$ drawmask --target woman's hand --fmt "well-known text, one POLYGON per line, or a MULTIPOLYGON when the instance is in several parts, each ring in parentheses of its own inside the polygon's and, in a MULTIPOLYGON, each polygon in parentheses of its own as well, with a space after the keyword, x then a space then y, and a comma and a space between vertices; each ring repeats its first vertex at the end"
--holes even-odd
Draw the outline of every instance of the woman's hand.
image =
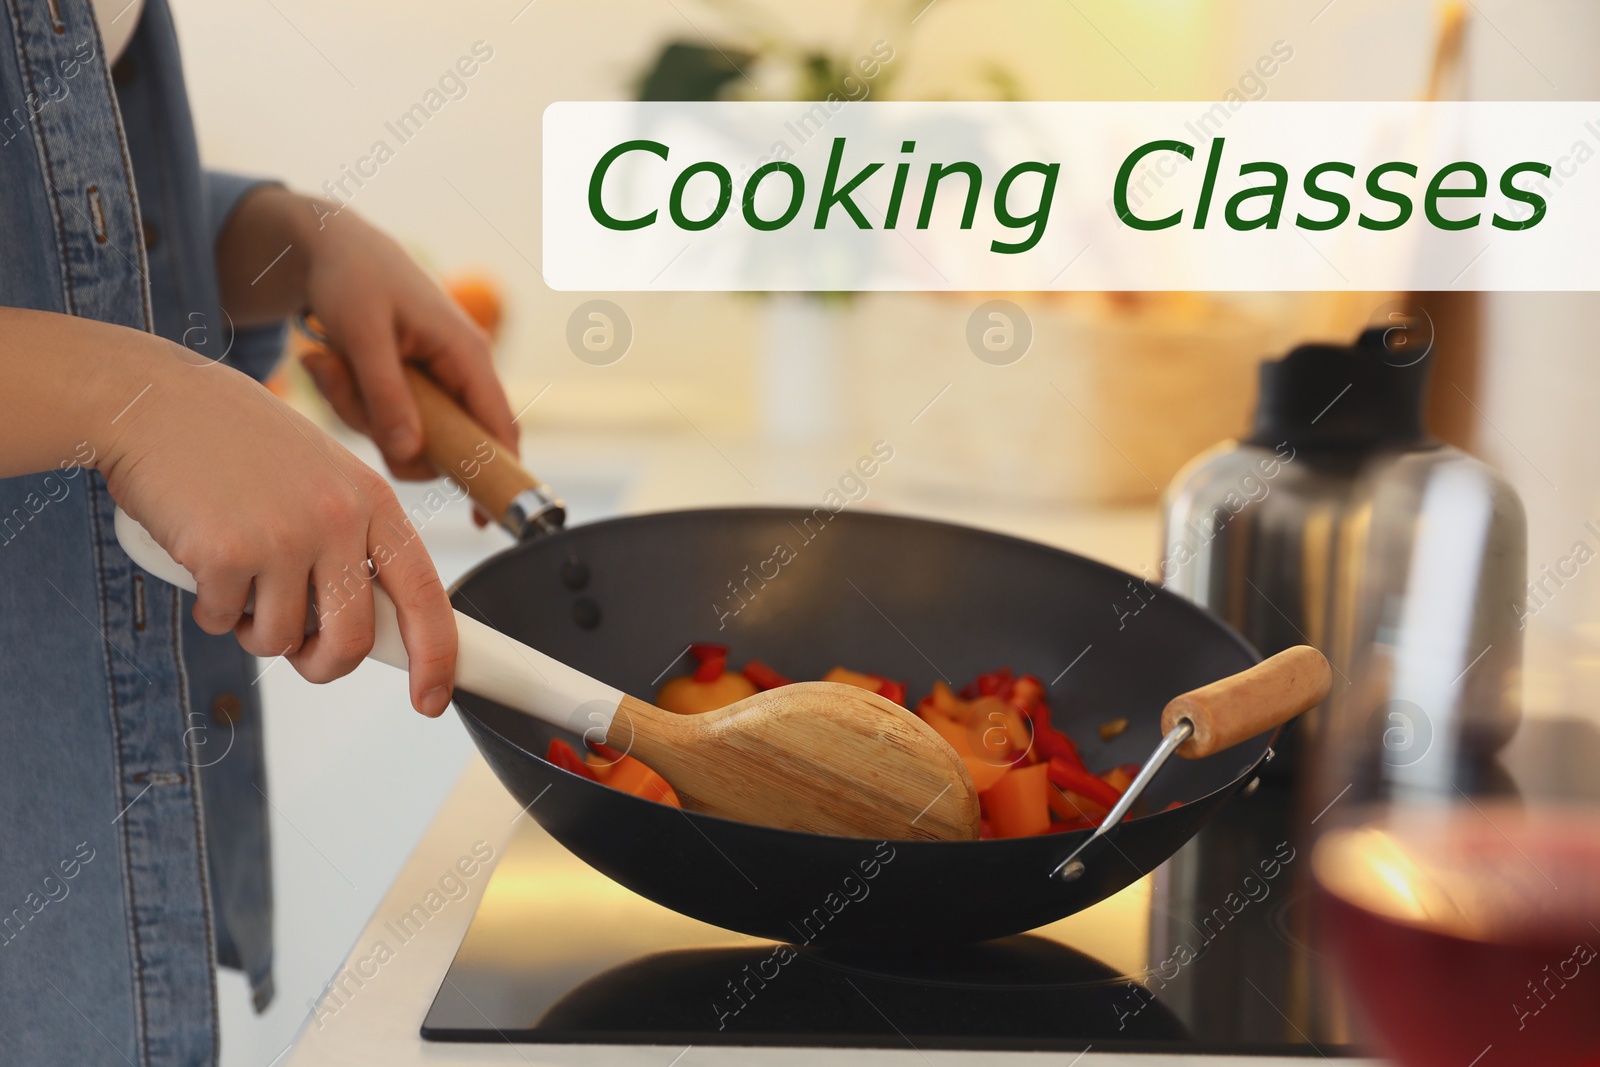
POLYGON ((449 702, 457 650, 454 620, 445 590, 416 532, 386 481, 310 422, 246 376, 149 335, 93 324, 114 334, 120 350, 105 364, 134 373, 106 404, 106 435, 95 459, 114 499, 197 578, 196 622, 210 634, 234 631, 244 648, 259 656, 284 655, 307 680, 323 683, 348 673, 369 653, 375 640, 371 559, 377 581, 394 601, 410 665, 411 702, 422 714, 439 715, 449 702), (319 611, 319 630, 304 637, 309 592, 314 589, 319 611), (253 615, 242 613, 253 589, 253 615), (129 405, 114 420, 112 405, 129 405))
POLYGON ((218 264, 224 306, 237 324, 245 325, 310 310, 336 351, 314 353, 304 361, 319 389, 348 426, 373 438, 396 477, 427 480, 436 474, 423 458, 421 421, 401 372, 402 361, 419 364, 506 447, 516 450, 517 436, 509 404, 493 369, 487 337, 412 260, 398 244, 344 207, 267 186, 247 195, 218 239, 218 264))

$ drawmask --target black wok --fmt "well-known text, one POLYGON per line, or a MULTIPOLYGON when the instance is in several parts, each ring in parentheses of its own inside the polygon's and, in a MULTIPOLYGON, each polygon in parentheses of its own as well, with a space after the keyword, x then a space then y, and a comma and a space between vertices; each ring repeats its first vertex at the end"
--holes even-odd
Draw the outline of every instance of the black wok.
MULTIPOLYGON (((728 643, 736 665, 757 657, 791 677, 816 678, 836 663, 910 681, 913 700, 941 677, 958 687, 977 673, 1007 665, 1045 680, 1055 723, 1073 738, 1092 769, 1143 761, 1160 740, 1159 715, 1168 698, 1251 666, 1259 657, 1245 641, 1215 617, 1173 594, 1138 586, 1146 606, 1127 615, 1130 576, 1105 565, 1033 542, 933 521, 817 509, 726 509, 667 513, 611 520, 527 539, 476 568, 458 583, 451 597, 457 609, 639 698, 650 699, 661 678, 688 670, 681 658, 690 640, 728 643), (1099 739, 1099 724, 1126 717, 1128 729, 1108 743, 1099 739)), ((1169 761, 1128 820, 1083 855, 1087 870, 1072 883, 1048 875, 1090 832, 971 842, 877 842, 776 830, 670 808, 622 793, 556 768, 541 758, 557 729, 463 692, 457 707, 475 742, 508 790, 551 835, 594 868, 649 899, 697 919, 755 936, 815 946, 982 941, 1025 931, 1088 907, 1132 883, 1178 850, 1270 757, 1268 733, 1201 761, 1169 761)))

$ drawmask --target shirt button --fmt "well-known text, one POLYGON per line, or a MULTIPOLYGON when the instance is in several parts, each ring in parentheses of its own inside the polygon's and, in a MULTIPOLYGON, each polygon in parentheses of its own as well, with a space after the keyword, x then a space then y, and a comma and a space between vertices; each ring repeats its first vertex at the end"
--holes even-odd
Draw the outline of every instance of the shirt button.
POLYGON ((161 232, 157 225, 147 218, 141 218, 141 224, 144 247, 148 251, 152 251, 159 245, 161 238, 161 232))
POLYGON ((216 697, 212 704, 212 714, 214 719, 221 724, 232 726, 242 717, 243 709, 242 701, 237 695, 230 693, 225 693, 216 697))
POLYGON ((112 81, 115 86, 123 86, 130 82, 136 74, 137 68, 131 57, 124 55, 111 68, 112 81))

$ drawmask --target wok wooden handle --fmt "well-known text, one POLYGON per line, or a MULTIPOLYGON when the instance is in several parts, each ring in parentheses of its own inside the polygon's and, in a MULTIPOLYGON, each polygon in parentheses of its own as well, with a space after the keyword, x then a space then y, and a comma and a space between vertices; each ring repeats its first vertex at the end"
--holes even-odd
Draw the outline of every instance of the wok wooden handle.
POLYGON ((420 413, 424 437, 424 453, 435 469, 461 486, 482 509, 520 539, 538 531, 559 528, 565 517, 565 508, 545 484, 523 466, 514 454, 419 369, 406 365, 405 376, 420 413))
POLYGON ((1293 646, 1246 670, 1174 698, 1164 708, 1161 724, 1164 734, 1186 718, 1193 724, 1193 735, 1176 751, 1191 760, 1211 755, 1285 723, 1324 700, 1331 688, 1331 669, 1325 657, 1312 646, 1293 646))

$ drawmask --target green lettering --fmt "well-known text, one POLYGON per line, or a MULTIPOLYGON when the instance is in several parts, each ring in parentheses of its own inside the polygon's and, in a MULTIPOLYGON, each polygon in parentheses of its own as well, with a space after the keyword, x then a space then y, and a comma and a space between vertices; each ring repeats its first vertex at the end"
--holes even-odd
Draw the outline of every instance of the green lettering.
POLYGON ((1217 178, 1226 138, 1218 136, 1213 139, 1210 150, 1200 196, 1197 205, 1193 228, 1204 229, 1217 178))
POLYGON ((1159 220, 1145 220, 1135 215, 1128 201, 1128 184, 1137 163, 1147 155, 1160 151, 1173 151, 1192 161, 1194 153, 1193 147, 1186 143, 1173 140, 1155 140, 1139 146, 1124 160, 1119 170, 1113 190, 1113 205, 1118 218, 1129 227, 1143 231, 1155 231, 1178 225, 1182 218, 1182 211, 1176 212, 1159 220))
POLYGON ((1003 175, 996 187, 994 205, 996 218, 1010 229, 1032 226, 1031 232, 1020 242, 1008 243, 996 240, 991 242, 991 251, 1002 254, 1018 254, 1033 248, 1041 238, 1046 227, 1061 164, 1031 161, 1017 164, 1003 175), (1037 173, 1044 176, 1038 204, 1032 213, 1019 216, 1011 214, 1008 201, 1011 185, 1020 174, 1037 173))
POLYGON ((1381 231, 1393 230, 1404 224, 1410 217, 1413 211, 1412 200, 1405 194, 1381 186, 1381 178, 1390 173, 1403 173, 1413 178, 1417 177, 1417 166, 1403 162, 1389 162, 1376 167, 1369 173, 1366 185, 1367 192, 1375 199, 1394 205, 1397 209, 1395 217, 1389 220, 1381 220, 1373 218, 1364 213, 1359 216, 1358 225, 1364 228, 1381 231))
POLYGON ((1252 174, 1263 173, 1272 175, 1274 180, 1271 184, 1247 188, 1234 195, 1225 206, 1225 222, 1232 229, 1242 231, 1260 228, 1277 229, 1287 189, 1288 175, 1286 168, 1279 164, 1270 162, 1251 162, 1240 167, 1240 177, 1252 174), (1247 201, 1264 196, 1271 196, 1269 209, 1257 218, 1246 220, 1241 215, 1240 210, 1247 201))
POLYGON ((755 170, 748 182, 742 200, 742 210, 745 220, 753 229, 767 231, 781 229, 796 217, 801 207, 804 196, 804 180, 801 171, 792 163, 779 161, 765 164, 755 170), (780 216, 772 220, 761 219, 755 211, 755 198, 759 184, 767 175, 776 172, 786 173, 791 181, 792 190, 790 204, 780 216))
POLYGON ((1514 178, 1523 173, 1536 173, 1548 179, 1552 172, 1551 167, 1544 163, 1529 161, 1517 164, 1507 169, 1501 179, 1501 191, 1508 199, 1529 205, 1532 210, 1531 216, 1524 220, 1514 220, 1497 214, 1493 215, 1492 224, 1498 228, 1511 231, 1527 229, 1537 225, 1544 217, 1547 211, 1547 203, 1544 197, 1534 191, 1521 189, 1514 184, 1514 178))
POLYGON ((960 173, 966 175, 969 181, 966 200, 960 229, 970 229, 974 219, 981 187, 982 177, 978 167, 970 162, 957 162, 948 165, 940 164, 931 164, 925 185, 922 204, 917 225, 917 229, 926 229, 930 224, 938 187, 943 178, 952 173, 960 173))
POLYGON ((710 161, 705 161, 688 166, 673 183, 669 203, 669 212, 674 223, 682 229, 692 231, 703 230, 715 225, 726 212, 732 197, 732 180, 729 172, 723 165, 710 161), (699 220, 693 220, 687 217, 683 210, 682 198, 690 179, 701 173, 709 173, 715 176, 719 187, 718 202, 708 216, 699 220))
POLYGON ((646 151, 656 155, 664 161, 668 158, 668 148, 659 142, 640 139, 621 143, 606 152, 597 163, 590 180, 588 192, 589 209, 593 218, 604 227, 615 230, 631 230, 646 227, 655 221, 658 213, 653 210, 641 217, 630 220, 619 220, 610 215, 603 206, 602 189, 604 178, 611 165, 623 155, 633 151, 646 151))
POLYGON ((1296 224, 1302 228, 1317 231, 1331 230, 1344 223, 1350 215, 1351 207, 1349 199, 1342 194, 1322 188, 1317 181, 1325 173, 1339 173, 1353 179, 1355 174, 1354 165, 1335 161, 1316 165, 1305 175, 1304 188, 1308 197, 1334 206, 1334 216, 1329 220, 1315 220, 1303 214, 1296 215, 1296 224))
POLYGON ((1487 176, 1482 166, 1471 162, 1456 162, 1441 168, 1430 182, 1425 197, 1425 215, 1431 224, 1442 230, 1465 230, 1477 226, 1481 218, 1481 212, 1460 220, 1447 219, 1438 209, 1438 200, 1445 198, 1482 198, 1487 193, 1487 176), (1445 188, 1443 182, 1457 172, 1471 175, 1472 182, 1471 186, 1445 188))
POLYGON ((830 158, 814 224, 814 229, 824 229, 832 207, 836 204, 844 208, 860 229, 870 229, 870 224, 859 209, 850 198, 850 193, 881 167, 881 163, 872 163, 862 169, 842 187, 837 186, 845 141, 844 137, 836 137, 833 142, 830 158))

